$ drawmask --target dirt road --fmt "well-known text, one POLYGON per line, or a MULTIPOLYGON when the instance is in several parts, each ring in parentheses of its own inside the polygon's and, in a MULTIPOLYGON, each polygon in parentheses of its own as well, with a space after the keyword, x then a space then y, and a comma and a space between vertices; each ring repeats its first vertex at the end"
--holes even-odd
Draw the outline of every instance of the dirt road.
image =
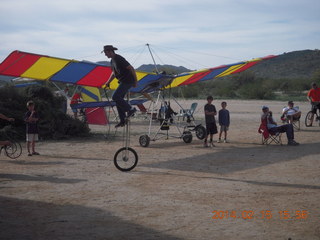
MULTIPOLYGON (((180 139, 159 140, 151 143, 148 148, 139 147, 138 137, 146 131, 146 121, 139 119, 133 120, 131 146, 138 152, 139 160, 137 167, 129 173, 121 172, 114 167, 113 155, 122 145, 120 132, 113 138, 105 139, 100 135, 94 138, 63 141, 38 142, 37 149, 42 155, 27 157, 26 150, 18 160, 11 160, 2 154, 0 162, 0 239, 69 239, 85 240, 92 239, 239 239, 320 239, 320 127, 303 128, 294 135, 301 146, 265 146, 260 144, 261 137, 257 132, 262 105, 268 104, 278 119, 284 102, 233 101, 227 101, 232 121, 229 132, 230 143, 215 143, 215 148, 203 148, 202 141, 194 138, 190 144, 186 144, 180 139)), ((199 107, 195 114, 200 120, 203 116, 204 101, 199 101, 199 107)), ((303 112, 303 119, 310 106, 307 103, 296 103, 303 112)), ((100 127, 92 127, 93 131, 100 132, 107 131, 100 127)), ((220 101, 214 101, 215 106, 220 110, 220 101)), ((286 145, 286 138, 283 134, 283 140, 286 145)), ((190 101, 183 104, 189 105, 190 101)))

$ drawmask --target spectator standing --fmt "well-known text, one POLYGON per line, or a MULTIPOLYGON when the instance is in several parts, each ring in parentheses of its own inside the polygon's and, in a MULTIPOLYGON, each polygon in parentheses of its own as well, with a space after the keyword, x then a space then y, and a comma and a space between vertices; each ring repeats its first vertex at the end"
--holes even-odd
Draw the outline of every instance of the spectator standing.
POLYGON ((27 144, 28 156, 37 155, 39 155, 39 153, 35 151, 35 142, 38 141, 39 137, 39 133, 38 126, 39 116, 38 112, 35 111, 35 105, 33 101, 28 101, 27 104, 28 111, 25 113, 24 120, 26 123, 26 138, 27 144))
POLYGON ((224 134, 224 143, 227 143, 227 132, 229 128, 230 122, 230 114, 228 110, 226 109, 227 105, 227 104, 224 100, 221 104, 222 109, 220 110, 219 111, 218 119, 219 119, 220 130, 218 142, 219 143, 221 142, 221 138, 223 132, 224 134))
POLYGON ((208 137, 210 134, 210 146, 214 147, 215 146, 213 143, 213 135, 217 133, 218 133, 216 124, 215 115, 217 114, 215 106, 212 104, 213 100, 213 98, 212 96, 208 96, 207 99, 207 103, 204 107, 205 116, 206 128, 206 136, 204 140, 204 147, 208 147, 209 146, 207 142, 208 137))

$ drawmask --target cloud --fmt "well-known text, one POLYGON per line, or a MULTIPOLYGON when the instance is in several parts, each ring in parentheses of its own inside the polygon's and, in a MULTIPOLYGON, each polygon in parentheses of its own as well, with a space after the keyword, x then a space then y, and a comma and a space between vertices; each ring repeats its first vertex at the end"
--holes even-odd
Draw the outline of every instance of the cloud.
POLYGON ((0 7, 1 37, 0 61, 15 49, 66 58, 95 61, 104 60, 105 56, 99 53, 104 44, 113 44, 119 48, 119 52, 137 64, 152 63, 148 51, 138 54, 146 43, 150 43, 154 48, 162 51, 157 53, 160 62, 178 65, 186 65, 189 61, 189 68, 208 67, 261 56, 297 50, 319 48, 320 36, 319 26, 320 20, 319 12, 320 8, 320 2, 316 0, 307 0, 303 2, 296 0, 285 0, 281 1, 269 0, 244 0, 240 1, 232 0, 219 1, 215 0, 160 0, 120 0, 116 1, 104 0, 58 0, 54 1, 34 0, 13 0, 2 2, 0 7), (140 60, 135 60, 137 56, 141 56, 140 60))

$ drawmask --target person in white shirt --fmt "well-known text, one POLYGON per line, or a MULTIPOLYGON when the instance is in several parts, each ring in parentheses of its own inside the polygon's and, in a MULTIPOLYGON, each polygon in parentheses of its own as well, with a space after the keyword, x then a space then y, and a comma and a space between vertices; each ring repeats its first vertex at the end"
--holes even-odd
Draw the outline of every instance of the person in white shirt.
POLYGON ((296 120, 300 119, 301 115, 301 110, 300 112, 299 107, 294 107, 294 105, 293 101, 288 101, 288 106, 283 109, 282 114, 283 114, 281 118, 283 120, 288 120, 288 123, 292 123, 295 119, 296 120))

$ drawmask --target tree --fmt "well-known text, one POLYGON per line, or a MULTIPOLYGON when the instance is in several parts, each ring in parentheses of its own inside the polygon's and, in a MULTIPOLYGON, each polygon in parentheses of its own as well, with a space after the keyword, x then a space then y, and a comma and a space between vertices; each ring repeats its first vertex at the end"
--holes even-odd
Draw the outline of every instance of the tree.
MULTIPOLYGON (((24 115, 27 110, 26 106, 26 102, 30 100, 35 101, 36 111, 40 113, 39 128, 39 134, 41 139, 53 139, 80 136, 84 136, 89 133, 89 129, 86 123, 80 121, 72 118, 61 111, 61 107, 62 103, 65 99, 53 95, 52 91, 45 87, 41 86, 31 86, 21 90, 11 87, 4 87, 0 88, 0 112, 8 116, 15 118, 15 127, 20 136, 24 137, 25 128, 25 124, 23 119, 24 115)), ((0 123, 0 128, 2 128, 9 123, 2 121, 0 123)))

